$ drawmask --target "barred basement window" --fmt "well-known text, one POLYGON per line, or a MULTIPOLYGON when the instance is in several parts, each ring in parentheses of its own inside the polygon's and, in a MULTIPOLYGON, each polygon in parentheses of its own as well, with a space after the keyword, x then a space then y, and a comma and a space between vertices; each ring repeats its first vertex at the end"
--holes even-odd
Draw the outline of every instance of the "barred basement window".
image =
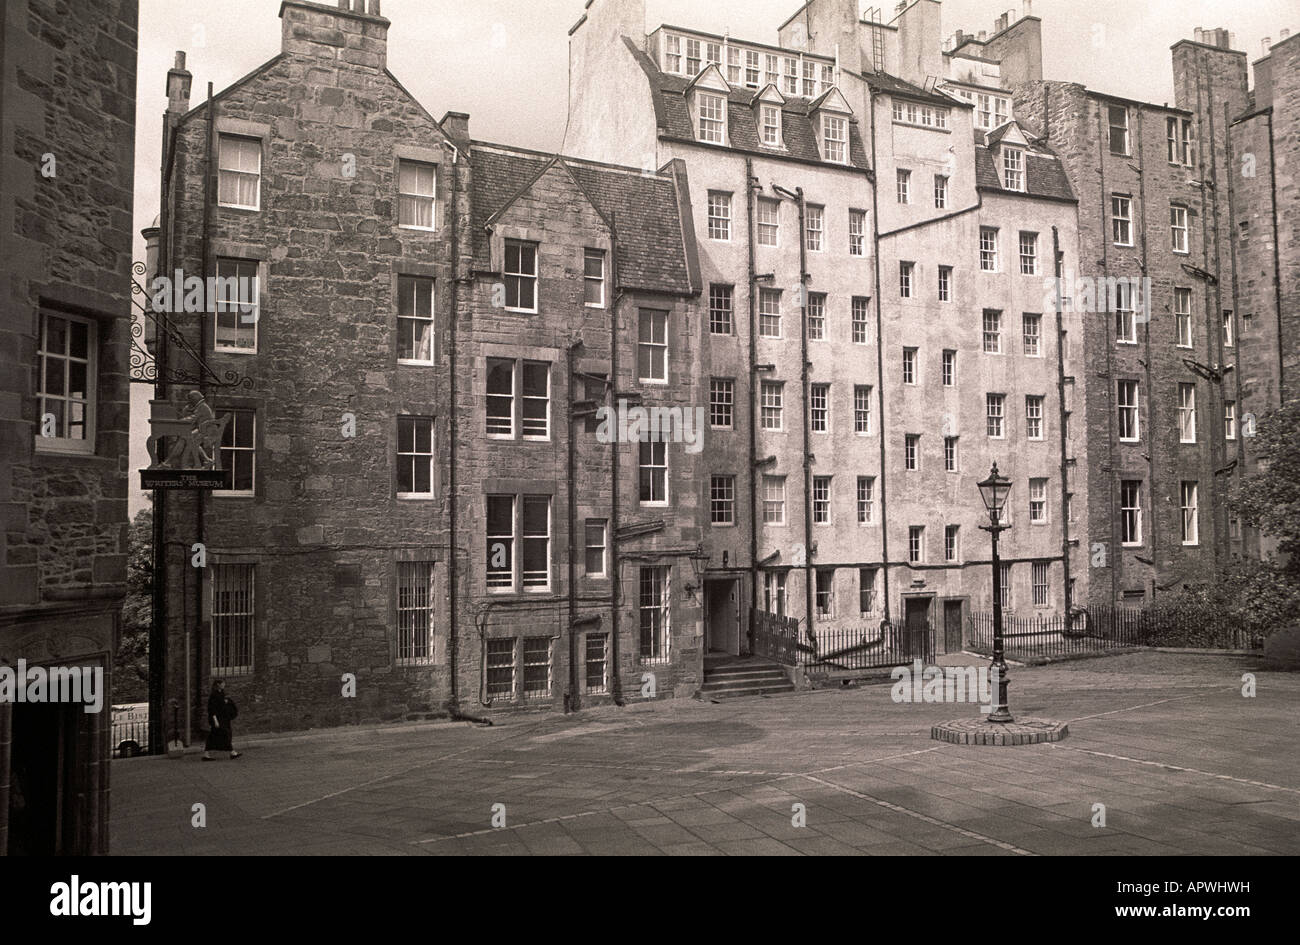
POLYGON ((214 490, 214 494, 253 496, 255 485, 256 444, 256 414, 254 410, 237 408, 226 411, 232 416, 223 433, 221 452, 221 468, 231 471, 231 490, 214 490))
POLYGON ((851 301, 851 323, 852 343, 857 344, 869 344, 869 299, 864 297, 854 297, 851 301))
POLYGON ((831 504, 830 500, 831 482, 831 476, 814 476, 812 491, 812 510, 813 524, 831 524, 831 504))
POLYGON ((398 165, 399 227, 431 230, 435 229, 436 182, 436 166, 432 164, 401 160, 398 165))
POLYGON ((254 653, 253 649, 255 606, 254 581, 254 564, 211 564, 211 671, 213 675, 249 674, 253 671, 254 653))
POLYGON ((1032 604, 1037 607, 1050 606, 1049 562, 1033 562, 1031 574, 1032 604))
POLYGON ((860 525, 874 524, 874 477, 858 476, 857 481, 856 503, 857 509, 857 520, 860 525))
POLYGON ((551 641, 549 637, 526 637, 523 641, 523 697, 528 698, 545 697, 551 694, 551 641))
POLYGON ((259 138, 222 134, 218 136, 218 204, 224 207, 255 210, 260 208, 261 143, 259 138))
POLYGON ((871 431, 871 408, 870 401, 873 387, 864 385, 855 385, 854 390, 854 433, 860 435, 869 435, 871 431))
POLYGON ((608 691, 608 634, 598 634, 588 633, 585 638, 584 678, 586 691, 590 693, 598 693, 608 691))
POLYGON ((218 258, 215 264, 216 284, 215 317, 213 338, 215 351, 246 353, 257 353, 257 329, 260 311, 259 263, 255 260, 218 258))
POLYGON ((425 417, 398 416, 397 469, 397 498, 405 498, 431 496, 433 492, 433 419, 425 417))
POLYGON ((734 379, 710 378, 710 389, 709 419, 711 429, 733 429, 734 393, 734 379))
POLYGON ((434 563, 429 561, 397 562, 397 640, 396 653, 398 665, 413 665, 432 661, 434 651, 432 638, 433 618, 433 585, 434 563))
POLYGON ((434 357, 435 341, 433 307, 434 303, 434 283, 433 279, 408 276, 397 276, 397 306, 398 362, 405 363, 432 364, 434 357))
POLYGON ((735 477, 731 475, 711 475, 710 480, 710 512, 711 524, 720 525, 731 525, 735 523, 735 477))
POLYGON ((585 544, 585 572, 588 577, 602 578, 606 576, 607 570, 606 554, 607 542, 607 519, 587 519, 584 524, 585 544))
POLYGON ((859 575, 859 612, 864 615, 872 612, 874 603, 877 568, 865 567, 858 569, 859 575))
POLYGON ((717 335, 730 335, 734 333, 733 310, 733 287, 729 285, 710 285, 709 304, 710 333, 717 335))
POLYGON ((488 639, 487 644, 487 696, 492 697, 513 698, 515 688, 516 655, 516 647, 514 638, 488 639))
POLYGON ((812 433, 829 433, 829 394, 830 386, 826 384, 816 384, 810 386, 810 428, 812 433))
POLYGON ((809 340, 821 341, 826 340, 826 301, 827 297, 825 293, 810 293, 808 297, 807 319, 809 340))
POLYGON ((667 566, 644 566, 639 569, 640 655, 642 662, 667 660, 669 654, 670 630, 669 570, 667 566))
POLYGON ((94 452, 97 379, 97 324, 91 320, 71 315, 58 315, 41 312, 37 365, 39 423, 35 440, 36 449, 90 454, 94 452))

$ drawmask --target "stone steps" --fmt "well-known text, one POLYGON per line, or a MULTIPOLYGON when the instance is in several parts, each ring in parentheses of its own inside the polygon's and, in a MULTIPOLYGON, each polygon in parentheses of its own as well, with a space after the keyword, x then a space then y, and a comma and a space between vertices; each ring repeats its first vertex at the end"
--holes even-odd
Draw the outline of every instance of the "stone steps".
POLYGON ((705 666, 704 682, 699 691, 700 697, 717 698, 730 698, 761 695, 778 692, 791 692, 796 689, 780 665, 765 661, 746 661, 712 667, 705 666))

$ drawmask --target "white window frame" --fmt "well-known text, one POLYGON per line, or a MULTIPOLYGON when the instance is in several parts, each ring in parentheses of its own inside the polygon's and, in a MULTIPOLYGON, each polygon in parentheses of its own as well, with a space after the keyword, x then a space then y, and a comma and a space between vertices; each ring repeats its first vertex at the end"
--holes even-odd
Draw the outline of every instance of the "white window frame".
POLYGON ((781 290, 768 287, 759 287, 759 337, 778 340, 782 338, 781 290), (776 331, 774 335, 769 329, 774 322, 776 331))
POLYGON ((849 145, 848 122, 843 116, 824 114, 821 123, 823 154, 825 160, 832 163, 849 164, 849 145))
POLYGON ((998 229, 994 227, 982 226, 979 229, 979 255, 980 271, 985 272, 998 272, 998 229))
POLYGON ((715 526, 732 526, 736 524, 735 507, 735 488, 736 476, 728 474, 710 474, 710 525, 715 526))
POLYGON ((1225 440, 1231 441, 1237 439, 1236 426, 1236 400, 1224 400, 1224 434, 1225 440))
POLYGON ((426 416, 399 414, 397 418, 398 428, 396 447, 397 464, 403 464, 406 457, 411 462, 412 478, 411 485, 415 486, 418 481, 415 471, 421 461, 418 457, 423 457, 428 466, 429 490, 424 492, 404 492, 398 489, 395 497, 400 500, 432 500, 438 497, 436 490, 437 480, 434 460, 437 442, 437 428, 435 418, 426 416), (412 451, 402 452, 402 426, 404 421, 411 421, 413 426, 412 451), (425 453, 418 451, 419 426, 423 423, 428 423, 429 439, 429 452, 425 453))
POLYGON ((1120 480, 1121 524, 1121 544, 1125 547, 1140 547, 1143 543, 1142 480, 1120 480), (1123 539, 1126 531, 1130 536, 1127 540, 1123 539))
POLYGON ((760 393, 760 425, 762 430, 766 432, 783 432, 783 394, 784 382, 767 380, 761 380, 759 389, 760 393), (775 419, 775 426, 770 423, 771 419, 775 419))
POLYGON ((1132 210, 1132 195, 1120 194, 1111 194, 1112 235, 1113 245, 1128 247, 1133 247, 1132 210))
POLYGON ((823 205, 806 205, 806 214, 805 218, 807 250, 811 252, 822 252, 825 244, 825 222, 823 205))
POLYGON ((1048 494, 1048 480, 1044 477, 1031 477, 1028 482, 1029 521, 1030 525, 1044 525, 1049 524, 1048 494))
POLYGON ((959 446, 959 437, 955 435, 944 436, 944 466, 945 472, 950 472, 955 473, 960 471, 959 446))
POLYGON ((910 204, 910 189, 911 169, 899 168, 896 171, 896 190, 897 202, 901 204, 910 204))
POLYGON ((1022 331, 1024 354, 1028 357, 1042 357, 1042 315, 1037 313, 1022 313, 1022 331))
POLYGON ((732 208, 732 196, 731 192, 713 191, 707 191, 707 233, 710 240, 725 242, 730 242, 731 238, 732 208))
POLYGON ((1171 247, 1173 252, 1182 255, 1186 255, 1190 253, 1189 244, 1188 211, 1186 206, 1174 204, 1170 208, 1171 247))
POLYGON ((1004 147, 1002 151, 1003 159, 1003 181, 1005 189, 1020 192, 1025 192, 1025 155, 1023 149, 1012 147, 1004 147))
POLYGON ((729 336, 734 334, 734 287, 730 285, 718 284, 710 284, 709 303, 709 329, 711 335, 729 336))
POLYGON ((426 231, 436 231, 437 227, 437 164, 405 159, 399 159, 397 173, 398 209, 398 228, 426 231), (418 211, 412 216, 416 219, 420 218, 419 210, 427 209, 430 225, 402 222, 408 208, 418 211), (419 189, 426 171, 429 179, 429 190, 417 189, 411 190, 405 189, 413 182, 415 187, 419 189), (409 170, 412 174, 403 174, 409 170))
POLYGON ((920 434, 905 434, 904 451, 904 471, 920 471, 919 463, 920 453, 920 434))
POLYGON ((710 429, 721 430, 734 430, 735 379, 727 378, 711 377, 709 393, 709 421, 710 429))
POLYGON ((641 565, 638 576, 638 655, 640 664, 664 663, 670 659, 671 647, 671 567, 664 565, 641 565), (650 632, 648 644, 645 635, 648 628, 650 632), (650 624, 647 629, 647 616, 650 624))
POLYGON ((256 410, 252 408, 233 408, 229 410, 231 419, 224 429, 220 448, 222 468, 230 471, 232 488, 228 490, 222 489, 214 489, 212 494, 216 496, 231 497, 250 497, 255 495, 257 482, 257 423, 256 410), (248 489, 235 488, 237 467, 239 463, 239 457, 247 455, 250 465, 248 489), (250 427, 247 439, 248 445, 238 445, 236 441, 244 438, 239 435, 246 420, 250 427))
POLYGON ((911 525, 908 529, 908 564, 924 564, 926 559, 925 554, 925 526, 911 525))
POLYGON ((584 521, 584 574, 590 578, 608 578, 608 519, 600 518, 589 518, 584 521), (599 551, 600 561, 599 569, 594 570, 589 567, 592 551, 599 551), (593 543, 592 538, 593 528, 599 531, 599 544, 593 543))
POLYGON ((1038 233, 1033 231, 1020 231, 1018 240, 1020 271, 1021 275, 1037 275, 1039 271, 1038 262, 1038 233))
POLYGON ((1002 334, 1002 313, 997 310, 984 309, 982 316, 982 351, 987 354, 1002 354, 1001 338, 1002 334))
POLYGON ((1192 348, 1194 343, 1194 327, 1192 315, 1192 292, 1191 288, 1173 287, 1173 312, 1175 317, 1176 337, 1176 347, 1192 348))
POLYGON ((829 434, 831 430, 831 405, 830 384, 826 383, 809 385, 809 414, 810 432, 814 433, 829 434))
POLYGON ((697 121, 697 138, 700 142, 724 145, 726 141, 727 115, 727 100, 725 96, 700 90, 696 95, 697 121))
POLYGON ((1116 400, 1118 437, 1121 442, 1140 443, 1140 385, 1137 380, 1121 379, 1117 381, 1117 396, 1116 400), (1126 428, 1132 435, 1125 436, 1126 428), (1131 403, 1127 395, 1131 393, 1131 403))
POLYGON ((507 295, 506 311, 532 314, 539 312, 539 268, 540 256, 538 243, 532 241, 509 239, 504 241, 503 262, 503 277, 507 295), (531 289, 532 305, 528 307, 518 304, 523 298, 523 289, 526 285, 531 289), (515 288, 517 305, 509 305, 509 291, 512 284, 515 288), (525 268, 525 256, 531 251, 532 263, 531 272, 525 268), (517 254, 517 268, 512 271, 510 260, 512 251, 517 254))
POLYGON ((1026 436, 1027 440, 1040 441, 1044 439, 1045 431, 1045 395, 1026 395, 1025 401, 1026 405, 1026 436))
POLYGON ((986 433, 989 439, 1004 439, 1006 435, 1005 394, 995 393, 986 393, 986 433))
POLYGON ((861 296, 851 298, 851 343, 864 345, 869 344, 870 332, 870 298, 861 296))
POLYGON ((953 267, 949 266, 941 265, 937 267, 937 300, 941 302, 951 302, 952 294, 951 288, 952 282, 953 267))
MULTIPOLYGON (((553 397, 552 363, 528 359, 491 356, 485 359, 484 389, 485 393, 484 435, 491 439, 518 439, 543 442, 551 439, 551 408, 553 397), (493 419, 486 414, 489 398, 503 399, 508 397, 510 406, 510 427, 508 432, 501 430, 488 430, 488 424, 493 419), (493 362, 511 364, 511 387, 509 393, 487 391, 487 380, 491 375, 493 362), (525 393, 524 382, 525 369, 530 368, 544 368, 546 380, 546 393, 544 397, 525 393), (525 417, 525 402, 543 401, 545 405, 545 414, 542 420, 544 432, 536 432, 537 417, 525 417), (527 432, 529 423, 533 424, 534 432, 527 432)), ((495 418, 499 424, 502 417, 495 418)))
POLYGON ((760 128, 761 132, 760 141, 765 147, 774 148, 783 148, 783 116, 781 106, 768 103, 760 103, 760 128))
POLYGON ((869 385, 854 385, 854 434, 860 436, 870 436, 872 432, 872 422, 871 399, 873 388, 869 385))
POLYGON ((819 476, 812 476, 812 494, 811 498, 812 520, 813 525, 831 525, 831 498, 832 476, 819 476))
POLYGON ((606 277, 605 250, 596 248, 584 247, 584 307, 595 308, 604 308, 606 296, 605 285, 606 277), (598 288, 599 297, 595 302, 587 299, 588 291, 594 284, 598 288), (593 276, 591 271, 593 262, 598 264, 599 272, 593 276))
POLYGON ((398 274, 397 281, 398 300, 395 309, 398 355, 397 360, 399 364, 428 366, 435 363, 437 343, 435 326, 436 290, 433 279, 403 274, 398 274), (418 352, 417 341, 422 327, 426 333, 428 350, 428 358, 402 357, 403 330, 409 322, 413 339, 412 352, 418 352), (420 314, 421 290, 427 285, 428 315, 420 314), (402 314, 405 290, 410 287, 410 314, 402 314))
POLYGON ((960 524, 946 524, 944 531, 944 559, 946 563, 960 562, 960 524))
POLYGON ((936 174, 934 177, 934 205, 935 209, 946 209, 948 201, 949 177, 946 175, 940 175, 936 174))
POLYGON ((756 233, 758 246, 779 247, 780 200, 774 198, 760 197, 757 200, 756 214, 757 228, 756 233))
POLYGON ((911 261, 900 261, 899 266, 899 276, 900 298, 910 298, 914 297, 914 283, 915 263, 911 261))
POLYGON ((1187 546, 1199 545, 1199 513, 1198 504, 1199 482, 1183 480, 1180 485, 1181 535, 1182 545, 1187 546))
POLYGON ((1196 431, 1196 386, 1192 383, 1183 383, 1179 382, 1178 390, 1179 442, 1185 444, 1193 444, 1197 442, 1196 431))
POLYGON ((260 211, 260 188, 263 160, 263 140, 259 137, 226 133, 218 133, 218 205, 222 207, 254 211, 260 211), (253 204, 241 204, 222 199, 223 190, 222 181, 232 179, 227 175, 236 175, 240 178, 252 177, 257 180, 254 189, 255 199, 253 204), (251 142, 256 145, 257 159, 257 167, 255 171, 242 166, 227 166, 227 164, 238 165, 243 161, 231 162, 227 160, 227 145, 236 142, 251 142))
POLYGON ((669 334, 668 329, 669 311, 660 309, 638 308, 637 372, 639 384, 666 385, 669 380, 669 334), (649 373, 643 372, 643 360, 647 364, 649 373), (649 326, 648 338, 645 328, 649 326), (656 372, 656 368, 661 368, 661 372, 656 372), (662 364, 656 364, 657 358, 662 364), (656 332, 656 327, 663 329, 656 332))
POLYGON ((786 525, 785 509, 786 505, 786 475, 766 475, 762 476, 762 519, 765 526, 782 526, 786 525))
POLYGON ((955 387, 956 383, 957 351, 954 349, 944 349, 942 353, 941 372, 942 386, 947 387, 955 387))
POLYGON ((858 524, 866 526, 875 524, 875 476, 858 476, 856 482, 856 515, 858 524))
POLYGON ((98 324, 90 319, 58 311, 40 309, 37 343, 36 399, 38 411, 34 449, 39 452, 91 455, 95 454, 97 404, 98 400, 98 324), (55 351, 47 348, 50 318, 65 321, 63 351, 55 351), (46 407, 47 400, 61 404, 62 420, 53 436, 42 436, 46 416, 52 413, 46 407), (71 368, 72 364, 84 364, 86 375, 84 397, 73 397, 71 387, 71 368), (72 324, 83 326, 86 333, 86 358, 72 355, 72 324), (63 382, 59 391, 45 392, 51 362, 61 362, 63 382), (67 436, 74 406, 81 406, 84 437, 74 438, 67 436))
POLYGON ((848 221, 849 243, 849 256, 865 257, 865 242, 867 214, 865 210, 850 209, 848 221))
POLYGON ((670 503, 668 469, 667 442, 661 439, 651 439, 638 443, 638 502, 641 507, 665 507, 670 503), (649 498, 643 498, 645 484, 649 485, 649 498))

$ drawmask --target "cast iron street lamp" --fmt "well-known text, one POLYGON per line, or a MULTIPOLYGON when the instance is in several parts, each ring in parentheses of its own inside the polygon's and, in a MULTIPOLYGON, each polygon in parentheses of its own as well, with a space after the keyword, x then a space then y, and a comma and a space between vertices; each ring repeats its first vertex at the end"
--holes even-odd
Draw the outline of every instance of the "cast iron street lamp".
POLYGON ((990 532, 992 538, 994 640, 992 667, 997 672, 998 686, 998 705, 995 711, 987 717, 988 721, 1005 723, 1015 721, 1009 712, 1007 693, 1008 682, 1007 667, 1004 655, 1001 572, 998 550, 998 534, 1009 527, 1003 523, 1003 512, 1011 484, 1009 479, 1000 475, 995 462, 988 478, 977 484, 989 515, 990 524, 978 526, 983 530, 990 532))

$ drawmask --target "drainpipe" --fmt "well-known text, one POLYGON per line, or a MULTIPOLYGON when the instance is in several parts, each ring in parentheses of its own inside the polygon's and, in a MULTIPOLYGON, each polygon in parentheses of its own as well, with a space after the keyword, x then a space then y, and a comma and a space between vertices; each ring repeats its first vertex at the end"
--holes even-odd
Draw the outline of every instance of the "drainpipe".
POLYGON ((1068 622, 1073 604, 1070 586, 1070 553, 1069 502, 1067 497, 1070 487, 1067 454, 1064 352, 1062 342, 1065 333, 1063 327, 1062 296, 1063 267, 1058 228, 1053 224, 1052 231, 1054 270, 1056 287, 1055 312, 1057 347, 1059 430, 1061 494, 1061 538, 1064 596, 1064 612, 1068 622))
MULTIPOLYGON (((1159 526, 1159 514, 1156 498, 1156 467, 1157 439, 1156 398, 1154 390, 1151 339, 1152 301, 1145 292, 1142 301, 1145 317, 1143 337, 1148 434, 1146 454, 1151 512, 1151 596, 1153 601, 1160 589, 1159 526)), ((1140 223, 1139 236, 1139 266, 1144 288, 1148 271, 1147 258, 1147 210, 1145 196, 1145 174, 1142 155, 1143 110, 1139 107, 1137 111, 1136 145, 1137 171, 1139 188, 1138 201, 1140 210, 1137 219, 1140 223)))
POLYGON ((756 309, 757 284, 754 233, 754 204, 758 185, 754 179, 752 158, 745 157, 745 182, 747 226, 748 286, 748 375, 749 379, 748 454, 750 510, 749 566, 750 570, 751 612, 745 622, 747 629, 747 647, 752 652, 752 612, 758 608, 758 516, 759 512, 757 460, 757 402, 759 382, 757 370, 756 309))
POLYGON ((1273 276, 1278 345, 1278 405, 1287 404, 1283 340, 1284 336, 1280 270, 1276 165, 1273 118, 1271 109, 1265 116, 1268 130, 1270 178, 1270 191, 1272 214, 1273 257, 1274 269, 1273 276))
MULTIPOLYGON (((207 88, 207 135, 204 168, 204 204, 202 230, 202 268, 205 277, 215 274, 211 248, 211 211, 214 201, 213 187, 215 170, 213 158, 216 145, 215 128, 215 106, 213 96, 213 83, 209 82, 207 88)), ((203 609, 204 571, 195 569, 194 603, 195 611, 193 630, 196 690, 194 694, 187 694, 187 698, 201 697, 204 688, 203 609)), ((195 541, 205 543, 205 516, 206 490, 197 490, 195 494, 195 541)), ((199 315, 199 329, 198 348, 200 358, 206 360, 207 354, 208 320, 207 299, 199 315)), ((199 368, 197 372, 200 393, 207 394, 206 372, 199 368)))
MULTIPOLYGON (((1226 175, 1228 190, 1228 211, 1230 234, 1228 241, 1232 282, 1231 296, 1233 305, 1229 318, 1229 330, 1236 346, 1236 368, 1233 373, 1234 383, 1236 436, 1235 441, 1235 463, 1233 478, 1238 490, 1240 487, 1245 468, 1244 438, 1241 434, 1241 418, 1244 412, 1244 403, 1242 395, 1242 378, 1244 367, 1236 321, 1240 303, 1238 273, 1237 242, 1232 231, 1235 227, 1236 215, 1234 176, 1231 172, 1226 175)), ((1228 116, 1229 103, 1224 102, 1225 142, 1226 163, 1229 168, 1236 168, 1232 136, 1232 125, 1228 116)), ((1241 536, 1243 552, 1247 547, 1244 530, 1241 536)), ((1231 550, 1231 535, 1229 527, 1228 545, 1231 550)))
MULTIPOLYGON (((1110 566, 1112 606, 1119 606, 1119 571, 1122 564, 1122 546, 1119 539, 1118 522, 1115 513, 1115 494, 1120 485, 1115 464, 1115 445, 1117 436, 1115 406, 1117 379, 1115 375, 1115 340, 1113 313, 1107 311, 1106 334, 1107 417, 1108 421, 1107 456, 1107 491, 1110 527, 1110 540, 1108 548, 1108 561, 1110 566)), ((1098 171, 1100 179, 1101 263, 1103 274, 1108 276, 1110 233, 1105 225, 1108 220, 1108 204, 1105 175, 1106 129, 1100 107, 1097 112, 1098 132, 1098 171)))
MULTIPOLYGON (((621 572, 618 535, 620 516, 620 437, 613 436, 610 445, 611 481, 611 504, 608 539, 611 571, 610 580, 611 647, 610 651, 611 673, 611 691, 615 705, 621 707, 626 705, 621 686, 620 643, 621 572)), ((620 389, 619 366, 619 309, 624 293, 617 289, 610 307, 610 366, 609 381, 605 386, 606 399, 611 399, 614 391, 620 389)), ((611 215, 610 230, 610 285, 615 288, 620 284, 617 261, 618 243, 615 217, 611 215)))
POLYGON ((875 308, 876 319, 877 391, 879 422, 879 503, 884 612, 884 622, 891 622, 890 603, 888 533, 888 507, 886 489, 885 404, 884 391, 882 293, 880 260, 881 238, 879 223, 878 177, 876 173, 878 167, 876 139, 875 91, 868 86, 868 107, 870 122, 872 147, 871 170, 873 252, 875 308))
POLYGON ((459 259, 459 169, 458 165, 459 149, 452 145, 450 236, 451 252, 451 283, 449 295, 449 383, 448 387, 450 424, 449 435, 448 508, 449 545, 448 568, 449 624, 448 644, 449 680, 448 713, 454 718, 460 715, 458 680, 458 621, 459 601, 457 468, 458 450, 458 375, 459 259))
POLYGON ((577 624, 576 560, 578 552, 576 534, 577 521, 576 510, 576 420, 573 407, 573 390, 576 368, 575 352, 584 346, 581 337, 569 345, 567 351, 567 413, 569 421, 567 432, 567 504, 568 549, 567 582, 569 673, 569 685, 564 700, 564 712, 575 711, 581 707, 577 668, 577 640, 575 628, 577 624))
POLYGON ((814 594, 812 556, 811 492, 811 443, 810 439, 808 338, 807 333, 807 284, 809 276, 807 269, 806 210, 805 194, 801 186, 792 192, 773 184, 774 191, 795 201, 798 207, 798 235, 800 250, 800 274, 799 278, 800 326, 802 441, 804 543, 805 623, 806 632, 813 637, 813 598, 814 594))
MULTIPOLYGON (((1213 555, 1216 574, 1222 569, 1223 545, 1226 523, 1222 521, 1224 506, 1219 497, 1220 471, 1227 448, 1221 430, 1224 395, 1224 376, 1220 372, 1218 384, 1212 381, 1208 387, 1210 407, 1206 426, 1209 456, 1208 497, 1212 504, 1213 555), (1214 417, 1219 417, 1220 428, 1216 430, 1214 417)), ((1207 290, 1206 309, 1206 331, 1207 353, 1221 370, 1225 363, 1221 325, 1215 322, 1222 309, 1222 283, 1220 277, 1221 256, 1220 223, 1216 150, 1214 146, 1216 130, 1212 104, 1207 109, 1211 142, 1209 175, 1208 180, 1214 184, 1210 197, 1214 223, 1214 263, 1212 271, 1208 263, 1203 267, 1214 274, 1214 306, 1211 311, 1207 290)), ((1207 75, 1207 99, 1210 104, 1214 101, 1213 78, 1207 75)), ((1203 255, 1208 254, 1208 240, 1203 237, 1203 255)), ((1188 234, 1190 251, 1190 220, 1188 234)))

